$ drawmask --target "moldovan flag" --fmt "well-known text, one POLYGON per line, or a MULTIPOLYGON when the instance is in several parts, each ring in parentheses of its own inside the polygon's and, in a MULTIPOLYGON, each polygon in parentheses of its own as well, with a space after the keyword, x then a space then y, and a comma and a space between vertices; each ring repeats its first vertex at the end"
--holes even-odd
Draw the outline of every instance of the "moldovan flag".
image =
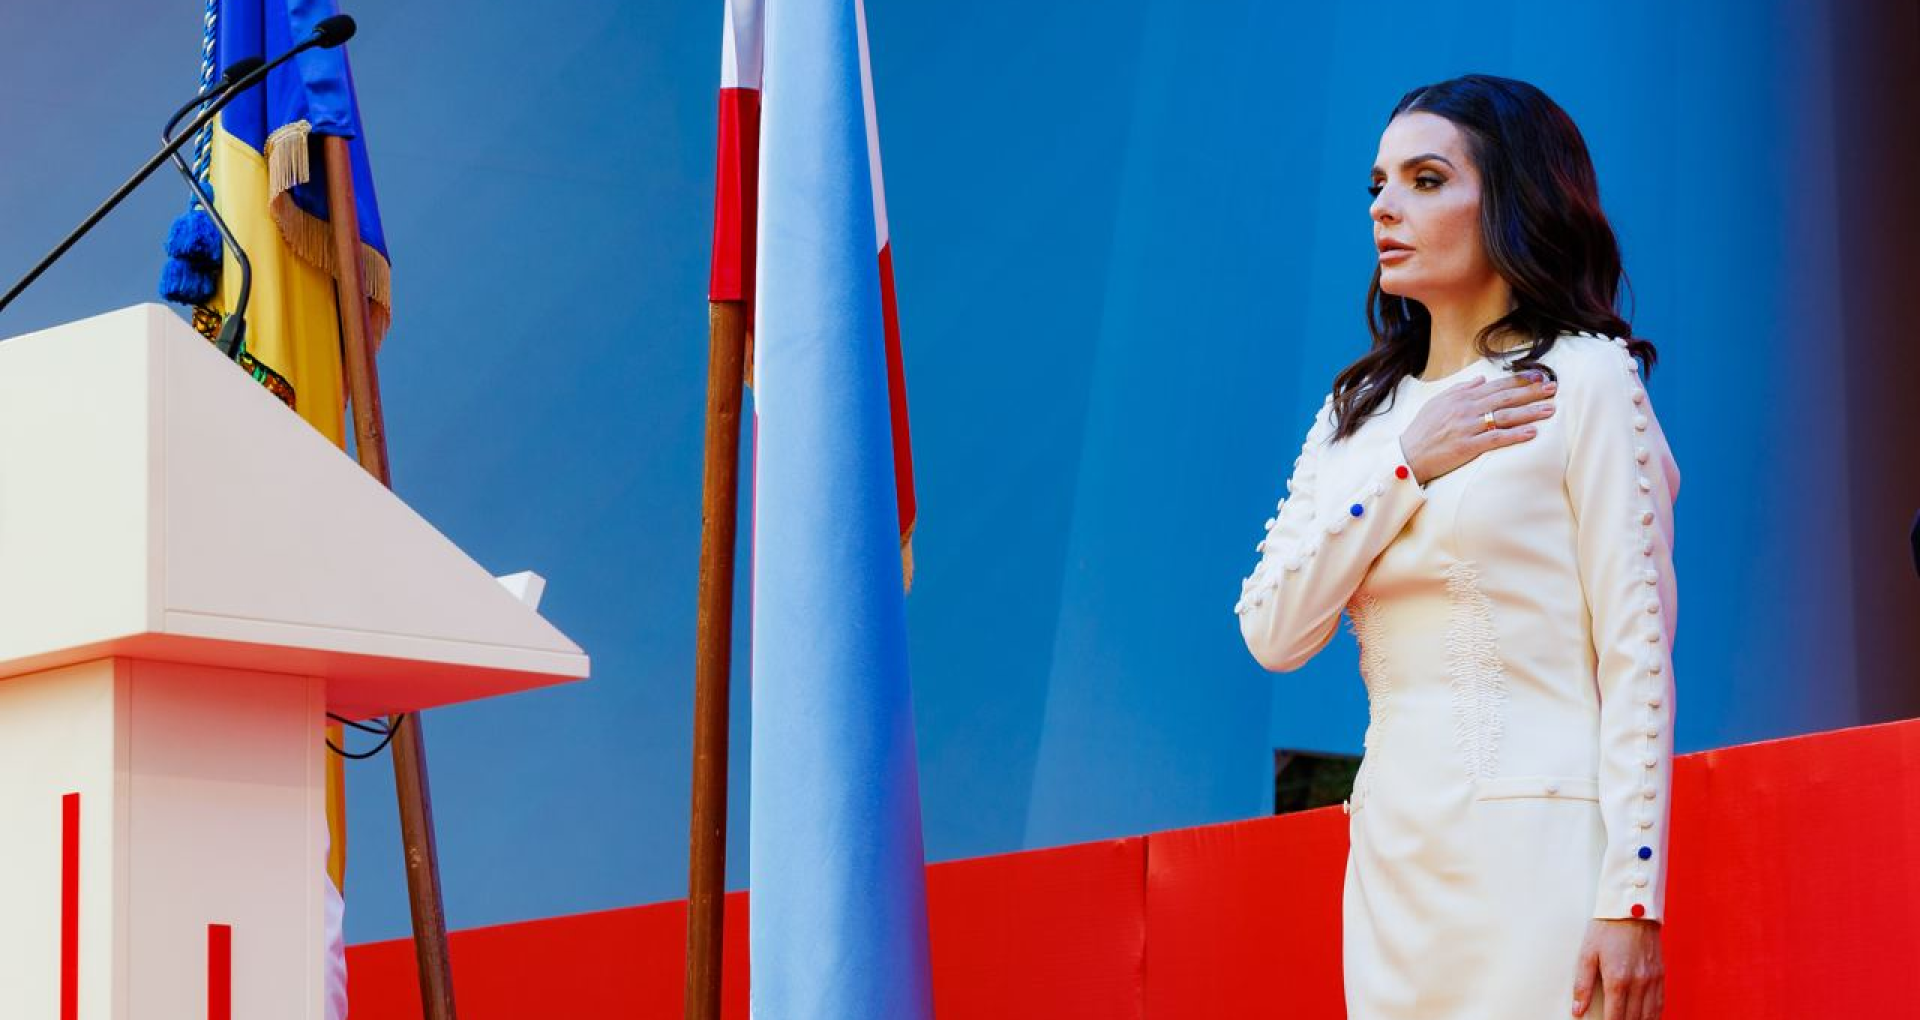
POLYGON ((932 1008, 923 854, 901 565, 890 377, 877 229, 862 21, 859 0, 769 0, 765 8, 754 392, 757 420, 752 583, 752 718, 750 884, 751 1005, 757 1020, 929 1020, 932 1008))
MULTIPOLYGON (((710 302, 744 302, 750 331, 754 325, 755 257, 764 50, 762 29, 767 0, 730 0, 726 5, 719 104, 715 220, 709 290, 710 302)), ((856 3, 861 88, 888 373, 888 399, 893 441, 894 485, 900 523, 899 537, 904 584, 910 591, 913 577, 912 539, 917 517, 904 372, 878 136, 863 9, 856 3)), ((754 371, 750 346, 747 373, 750 385, 754 371)))

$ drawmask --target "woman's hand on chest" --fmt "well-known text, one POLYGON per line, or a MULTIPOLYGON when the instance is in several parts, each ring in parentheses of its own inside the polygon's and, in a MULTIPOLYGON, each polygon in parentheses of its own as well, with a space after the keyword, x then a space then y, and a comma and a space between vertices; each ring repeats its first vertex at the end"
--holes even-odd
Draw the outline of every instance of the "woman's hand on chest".
POLYGON ((1489 380, 1478 378, 1451 386, 1435 395, 1418 411, 1400 436, 1401 452, 1416 481, 1424 485, 1468 463, 1486 451, 1531 440, 1538 432, 1534 423, 1553 415, 1556 384, 1537 369, 1489 380))

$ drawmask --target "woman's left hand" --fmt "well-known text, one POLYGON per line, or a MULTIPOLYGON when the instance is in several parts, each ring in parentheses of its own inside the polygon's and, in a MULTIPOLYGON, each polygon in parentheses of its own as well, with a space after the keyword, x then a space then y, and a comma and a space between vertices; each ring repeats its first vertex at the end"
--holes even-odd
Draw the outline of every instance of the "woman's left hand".
POLYGON ((1605 1016, 1596 1020, 1657 1020, 1662 1015, 1664 967, 1661 955, 1660 922, 1640 919, 1591 919, 1577 959, 1572 1016, 1584 1017, 1591 1003, 1596 980, 1600 981, 1604 990, 1605 1016))

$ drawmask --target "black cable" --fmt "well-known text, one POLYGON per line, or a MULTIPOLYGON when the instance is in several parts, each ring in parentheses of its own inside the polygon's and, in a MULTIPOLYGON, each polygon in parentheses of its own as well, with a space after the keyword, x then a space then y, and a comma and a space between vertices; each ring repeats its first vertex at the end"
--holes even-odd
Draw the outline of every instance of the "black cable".
MULTIPOLYGON (((333 753, 350 760, 365 760, 377 756, 389 746, 401 725, 405 722, 407 715, 401 714, 393 717, 382 738, 376 746, 364 752, 352 752, 335 745, 329 738, 326 743, 328 747, 333 753)), ((328 712, 330 717, 354 728, 370 732, 382 732, 378 729, 364 724, 350 722, 328 712)))
POLYGON ((333 721, 357 730, 378 736, 386 736, 392 728, 386 724, 378 724, 355 721, 328 711, 328 718, 333 721))

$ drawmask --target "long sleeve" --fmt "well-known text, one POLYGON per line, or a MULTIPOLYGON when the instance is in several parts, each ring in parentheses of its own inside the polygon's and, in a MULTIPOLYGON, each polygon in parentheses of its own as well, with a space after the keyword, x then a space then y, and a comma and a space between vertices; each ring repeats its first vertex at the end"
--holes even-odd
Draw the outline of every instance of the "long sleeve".
POLYGON ((1573 360, 1561 383, 1561 403, 1568 429, 1567 491, 1577 525, 1578 572, 1589 611, 1599 700, 1598 789, 1607 841, 1595 891, 1593 917, 1662 919, 1666 887, 1675 694, 1671 650, 1677 619, 1677 590, 1672 563, 1674 512, 1681 477, 1624 340, 1607 338, 1588 358, 1573 360))
POLYGON ((1267 520, 1265 537, 1254 548, 1262 555, 1250 577, 1243 580, 1241 595, 1234 607, 1245 643, 1257 661, 1269 671, 1290 671, 1300 667, 1329 642, 1338 625, 1340 613, 1373 562, 1426 501, 1424 487, 1414 479, 1397 442, 1385 444, 1350 492, 1318 493, 1318 470, 1334 430, 1330 394, 1311 425, 1274 518, 1267 520), (1331 504, 1323 514, 1316 503, 1324 497, 1331 504))

